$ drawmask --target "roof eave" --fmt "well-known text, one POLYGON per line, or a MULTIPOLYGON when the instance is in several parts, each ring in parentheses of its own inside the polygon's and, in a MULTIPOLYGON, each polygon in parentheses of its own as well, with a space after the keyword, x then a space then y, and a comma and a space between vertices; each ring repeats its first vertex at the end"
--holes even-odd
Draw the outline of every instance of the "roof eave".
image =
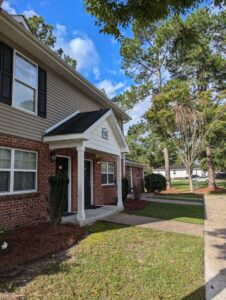
MULTIPOLYGON (((59 72, 60 74, 68 79, 69 78, 63 75, 67 74, 70 78, 72 83, 77 83, 77 87, 79 84, 82 91, 90 91, 94 99, 98 100, 102 105, 107 104, 108 107, 113 109, 117 116, 121 118, 124 122, 128 122, 131 119, 129 115, 123 111, 115 104, 109 99, 104 96, 100 90, 93 85, 86 79, 80 74, 66 63, 53 51, 49 47, 45 45, 41 42, 30 32, 22 26, 18 26, 18 22, 1 8, 0 9, 0 21, 5 22, 9 26, 14 29, 17 33, 21 35, 25 38, 29 40, 31 47, 35 47, 40 51, 48 56, 45 62, 48 66, 48 59, 57 64, 57 66, 61 68, 59 72)), ((49 66, 52 70, 52 66, 49 62, 49 66)))

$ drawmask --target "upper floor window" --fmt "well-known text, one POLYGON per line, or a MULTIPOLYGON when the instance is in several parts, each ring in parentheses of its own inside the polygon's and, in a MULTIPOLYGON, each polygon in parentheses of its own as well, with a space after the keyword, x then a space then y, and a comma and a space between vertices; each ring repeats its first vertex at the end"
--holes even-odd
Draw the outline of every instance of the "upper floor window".
POLYGON ((38 70, 37 66, 29 60, 19 54, 19 53, 15 51, 14 62, 14 77, 13 88, 14 86, 13 93, 13 105, 24 110, 29 111, 36 114, 37 112, 37 100, 38 78, 38 70))
POLYGON ((17 193, 32 192, 36 191, 37 169, 37 157, 36 152, 26 151, 14 149, 6 148, 0 148, 0 194, 10 194, 17 193))

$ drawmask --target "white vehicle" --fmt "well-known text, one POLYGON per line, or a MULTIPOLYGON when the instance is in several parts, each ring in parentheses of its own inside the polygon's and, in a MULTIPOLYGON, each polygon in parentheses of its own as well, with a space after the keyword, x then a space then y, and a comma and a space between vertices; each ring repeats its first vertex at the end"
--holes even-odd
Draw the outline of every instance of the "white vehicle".
POLYGON ((202 176, 194 178, 193 177, 193 182, 208 182, 208 177, 206 176, 202 176))

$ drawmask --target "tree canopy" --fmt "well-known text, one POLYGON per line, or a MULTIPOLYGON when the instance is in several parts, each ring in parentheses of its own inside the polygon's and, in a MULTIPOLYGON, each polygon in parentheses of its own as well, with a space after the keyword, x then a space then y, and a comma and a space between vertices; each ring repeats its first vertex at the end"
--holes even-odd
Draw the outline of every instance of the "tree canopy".
POLYGON ((155 0, 84 0, 86 11, 96 18, 96 24, 100 27, 100 31, 109 34, 113 34, 117 38, 122 37, 122 30, 128 27, 136 21, 140 27, 146 28, 151 23, 158 22, 168 18, 174 14, 180 14, 184 15, 192 10, 202 4, 207 5, 221 6, 226 4, 225 0, 204 1, 202 0, 161 0, 163 1, 155 0))

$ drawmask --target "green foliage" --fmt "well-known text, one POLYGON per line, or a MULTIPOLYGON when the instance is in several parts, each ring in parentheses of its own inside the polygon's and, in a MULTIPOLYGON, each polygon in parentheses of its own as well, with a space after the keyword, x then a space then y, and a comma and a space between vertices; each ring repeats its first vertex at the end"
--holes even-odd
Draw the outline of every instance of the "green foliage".
POLYGON ((165 190, 166 190, 166 179, 163 175, 159 174, 152 173, 154 174, 149 174, 145 176, 145 187, 149 193, 150 192, 153 193, 157 191, 159 192, 165 190))
MULTIPOLYGON (((55 45, 56 41, 56 38, 54 34, 54 26, 45 22, 44 18, 40 16, 35 15, 27 19, 27 21, 30 27, 32 32, 40 41, 48 46, 53 49, 55 45)), ((71 57, 68 55, 64 54, 64 50, 61 48, 57 50, 56 49, 56 53, 67 63, 75 69, 77 64, 76 60, 71 57)))
POLYGON ((68 177, 63 175, 54 175, 56 176, 51 176, 49 179, 50 186, 50 190, 48 211, 50 219, 53 224, 59 224, 61 221, 63 213, 63 210, 65 206, 67 198, 67 192, 69 181, 68 177))
POLYGON ((30 27, 33 34, 36 35, 39 40, 45 44, 50 47, 54 47, 56 41, 56 37, 54 35, 53 30, 54 32, 54 28, 52 25, 45 23, 44 18, 40 16, 35 15, 27 19, 27 21, 30 27))
POLYGON ((122 179, 122 199, 124 203, 127 199, 127 196, 129 192, 129 182, 128 178, 124 177, 122 179))
MULTIPOLYGON (((170 16, 175 13, 184 15, 187 12, 193 8, 197 7, 202 1, 198 0, 176 0, 178 1, 170 0, 161 1, 155 0, 150 1, 144 0, 135 1, 133 0, 118 0, 114 1, 110 0, 84 0, 86 8, 86 11, 96 18, 96 25, 100 27, 100 31, 108 34, 112 34, 118 39, 121 35, 122 29, 129 27, 135 20, 140 26, 140 27, 144 28, 152 22, 158 22, 169 17, 170 16)), ((214 3, 216 6, 225 4, 225 0, 215 0, 214 3)))

